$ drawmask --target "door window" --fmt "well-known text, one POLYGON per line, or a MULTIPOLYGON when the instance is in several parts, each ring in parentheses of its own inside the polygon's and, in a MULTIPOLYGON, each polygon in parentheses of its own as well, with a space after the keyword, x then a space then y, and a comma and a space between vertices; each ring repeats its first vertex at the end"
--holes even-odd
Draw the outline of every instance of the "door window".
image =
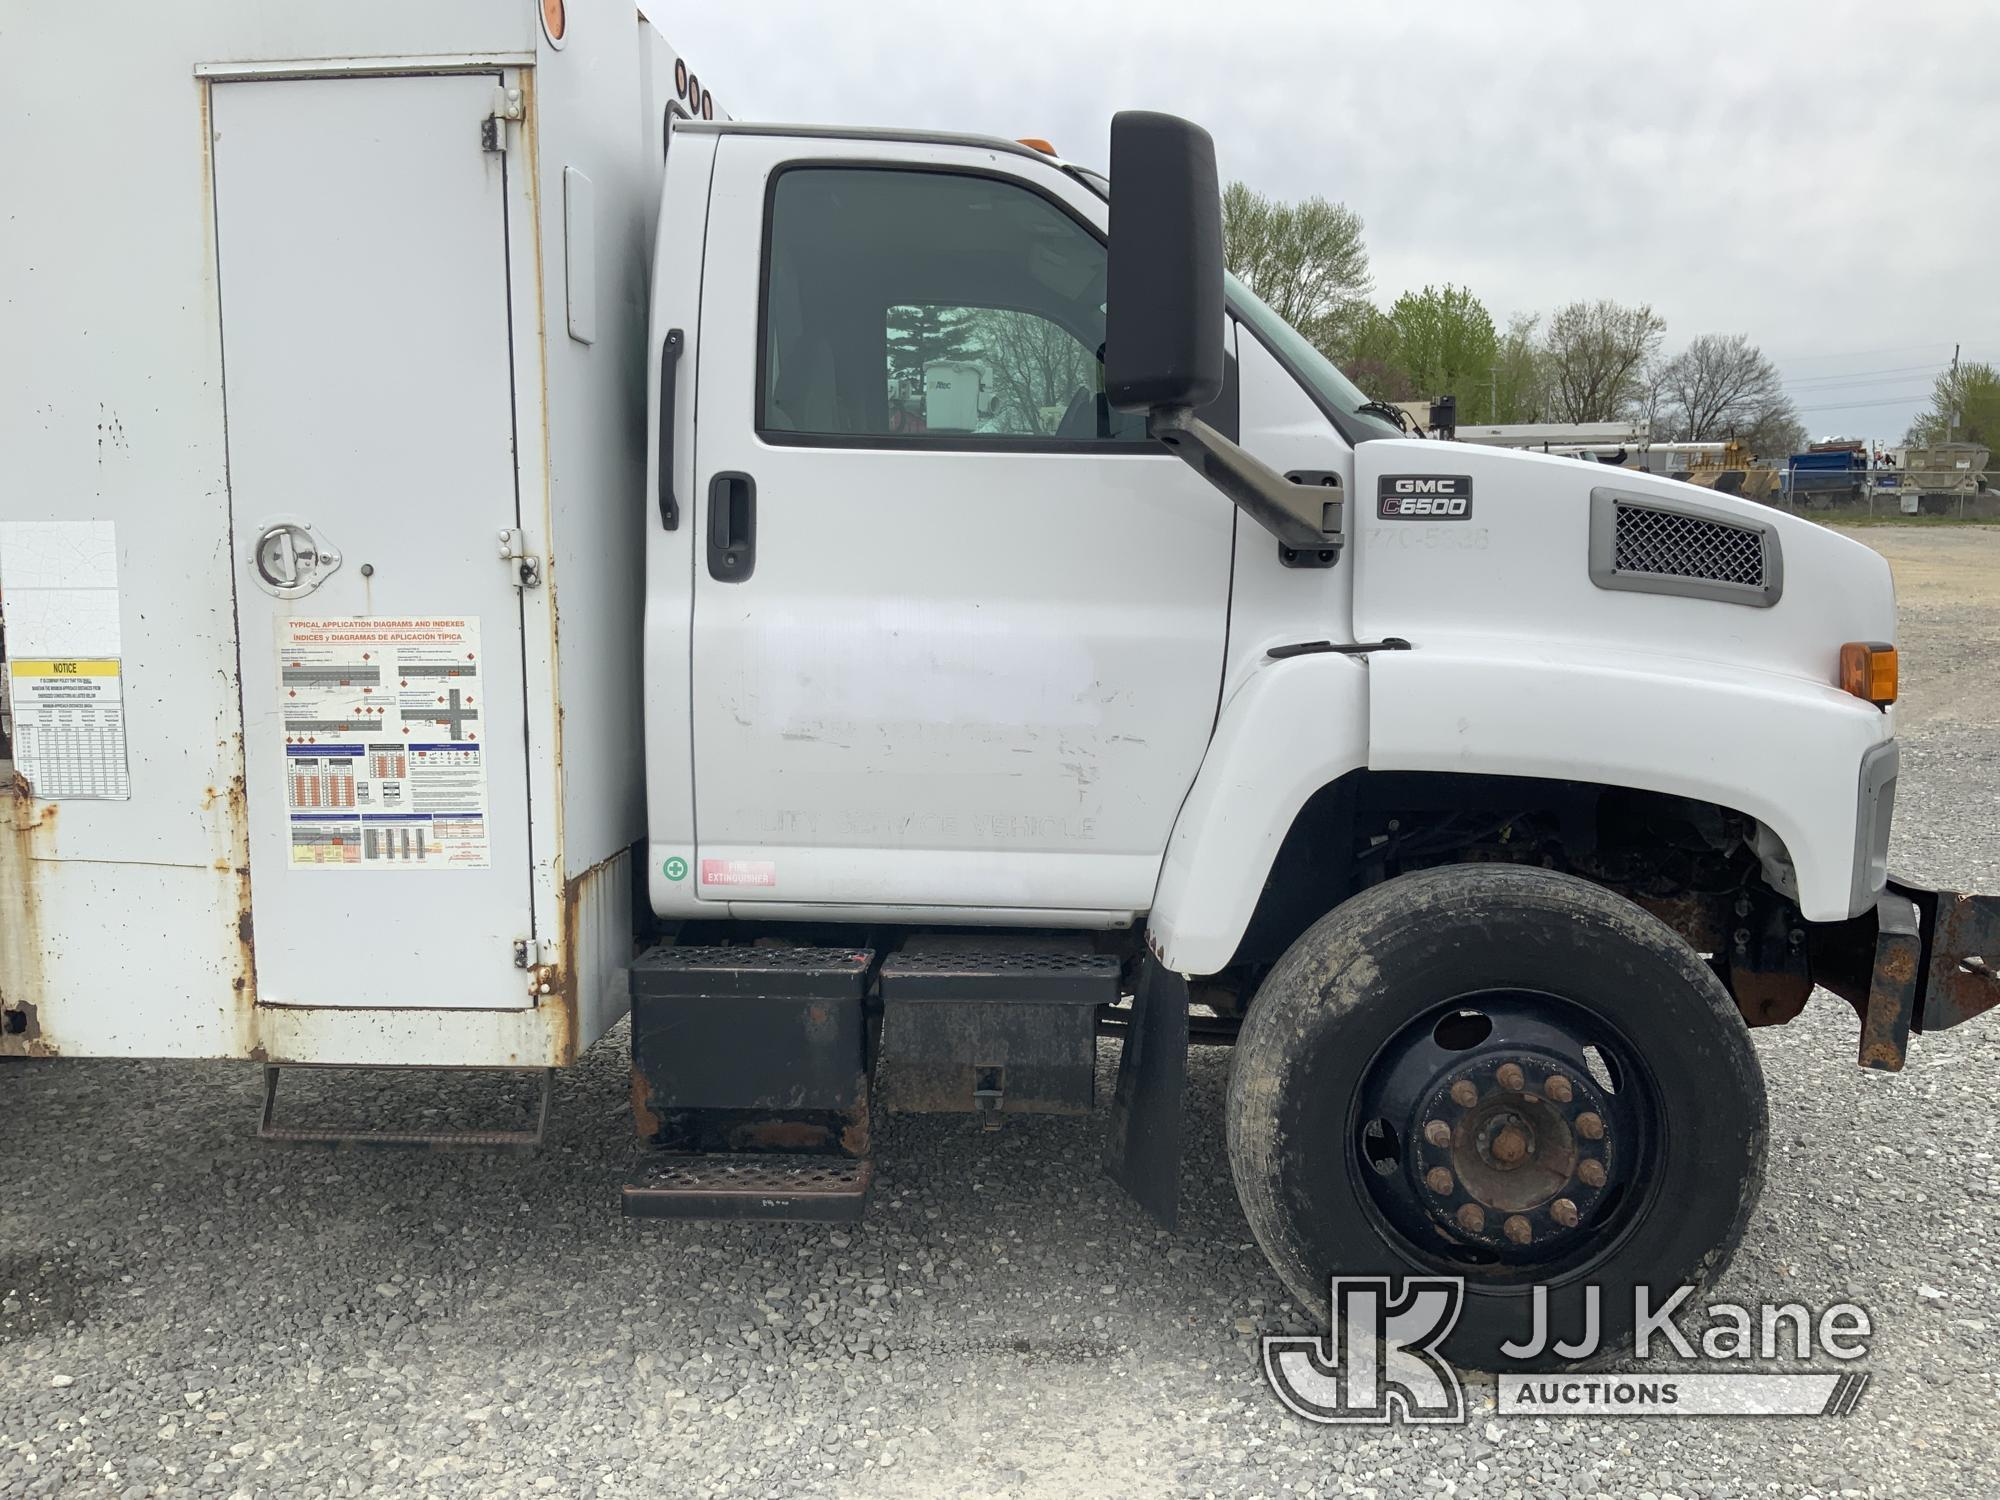
POLYGON ((982 175, 888 168, 797 167, 775 175, 768 209, 758 428, 770 441, 954 447, 1061 448, 1121 444, 1149 452, 1142 415, 1112 412, 1102 394, 1106 249, 1086 228, 1051 201, 1016 183, 982 175))

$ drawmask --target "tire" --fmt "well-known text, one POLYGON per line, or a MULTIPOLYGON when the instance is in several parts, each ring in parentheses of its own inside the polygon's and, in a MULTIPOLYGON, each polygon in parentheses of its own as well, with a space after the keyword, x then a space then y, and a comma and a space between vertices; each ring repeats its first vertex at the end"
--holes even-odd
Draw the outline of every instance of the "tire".
POLYGON ((1470 864, 1419 872, 1371 888, 1322 918, 1290 947, 1252 1001, 1235 1050, 1226 1108, 1232 1174, 1255 1238, 1299 1304, 1327 1318, 1330 1276, 1440 1274, 1466 1278, 1463 1310, 1440 1350, 1461 1369, 1550 1369, 1601 1363, 1631 1347, 1639 1286, 1655 1310, 1681 1285, 1708 1286, 1736 1251, 1762 1188, 1768 1124, 1763 1077, 1739 1011, 1707 963, 1660 921, 1597 885, 1539 869, 1470 864), (1584 1329, 1585 1284, 1599 1286, 1602 1337, 1595 1352, 1565 1359, 1552 1350, 1584 1329), (1549 1347, 1533 1358, 1502 1354, 1502 1343, 1530 1341, 1534 1284, 1547 1284, 1549 1347))

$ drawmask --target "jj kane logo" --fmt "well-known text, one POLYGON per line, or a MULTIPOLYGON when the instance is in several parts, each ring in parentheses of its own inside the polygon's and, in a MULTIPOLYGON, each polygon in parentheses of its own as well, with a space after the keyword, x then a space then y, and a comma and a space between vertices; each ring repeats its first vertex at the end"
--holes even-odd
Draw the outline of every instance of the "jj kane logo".
POLYGON ((1472 510, 1472 481, 1470 476, 1384 475, 1378 481, 1378 518, 1404 520, 1461 520, 1470 518, 1472 510))
MULTIPOLYGON (((1633 1355, 1646 1360, 1662 1340, 1669 1358, 1742 1363, 1747 1369, 1548 1375, 1498 1370, 1494 1404, 1499 1415, 1846 1415, 1854 1409, 1870 1377, 1863 1371, 1773 1371, 1773 1361, 1813 1359, 1816 1351, 1845 1364, 1864 1357, 1873 1325, 1866 1310, 1850 1303, 1833 1304, 1816 1317, 1802 1304, 1709 1304, 1704 1329, 1685 1333, 1673 1320, 1695 1292, 1684 1285, 1657 1302, 1644 1285, 1634 1288, 1633 1355)), ((1263 1373, 1282 1402, 1297 1415, 1320 1424, 1449 1424, 1465 1422, 1468 1408, 1458 1374, 1441 1352, 1465 1306, 1465 1283, 1460 1277, 1333 1277, 1330 1288, 1331 1328, 1327 1336, 1269 1335, 1262 1340, 1263 1373)), ((1549 1350, 1563 1360, 1590 1361, 1601 1349, 1600 1288, 1586 1285, 1579 1336, 1554 1343, 1547 1287, 1534 1287, 1526 1336, 1498 1346, 1507 1360, 1538 1360, 1549 1350)))

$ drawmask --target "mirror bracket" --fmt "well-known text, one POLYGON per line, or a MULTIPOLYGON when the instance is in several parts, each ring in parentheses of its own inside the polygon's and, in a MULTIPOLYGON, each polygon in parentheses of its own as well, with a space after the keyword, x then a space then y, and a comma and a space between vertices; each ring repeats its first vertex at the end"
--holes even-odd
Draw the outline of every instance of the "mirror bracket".
POLYGON ((1294 483, 1182 407, 1154 407, 1147 415, 1148 435, 1161 442, 1288 548, 1338 552, 1342 545, 1342 504, 1338 491, 1319 484, 1294 483))

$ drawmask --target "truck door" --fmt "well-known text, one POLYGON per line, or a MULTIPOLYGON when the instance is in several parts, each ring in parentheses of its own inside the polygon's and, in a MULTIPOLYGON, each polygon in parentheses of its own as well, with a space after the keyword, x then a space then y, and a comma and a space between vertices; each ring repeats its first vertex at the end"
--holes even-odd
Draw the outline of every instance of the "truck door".
POLYGON ((505 153, 482 150, 481 127, 502 74, 221 82, 211 91, 217 234, 258 998, 303 1005, 511 1008, 528 1000, 511 958, 511 940, 531 934, 521 607, 512 566, 496 557, 496 533, 519 525, 514 461, 505 153))
POLYGON ((962 146, 723 133, 718 142, 703 275, 695 436, 692 693, 696 856, 684 877, 706 901, 1133 912, 1149 906, 1167 839, 1215 720, 1225 636, 1234 516, 1230 504, 1099 398, 1105 273, 1101 204, 1045 160, 962 146))

